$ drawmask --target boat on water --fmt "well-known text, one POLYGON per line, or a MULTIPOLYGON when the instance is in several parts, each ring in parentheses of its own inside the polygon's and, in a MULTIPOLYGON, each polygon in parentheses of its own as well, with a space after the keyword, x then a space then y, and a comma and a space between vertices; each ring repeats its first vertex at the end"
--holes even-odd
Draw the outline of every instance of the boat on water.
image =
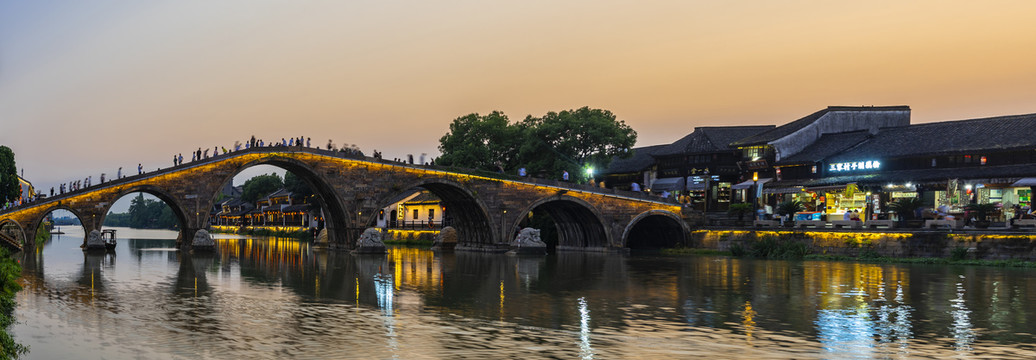
POLYGON ((117 245, 116 234, 116 230, 112 229, 106 229, 101 231, 101 240, 103 241, 105 249, 108 251, 113 251, 117 245))

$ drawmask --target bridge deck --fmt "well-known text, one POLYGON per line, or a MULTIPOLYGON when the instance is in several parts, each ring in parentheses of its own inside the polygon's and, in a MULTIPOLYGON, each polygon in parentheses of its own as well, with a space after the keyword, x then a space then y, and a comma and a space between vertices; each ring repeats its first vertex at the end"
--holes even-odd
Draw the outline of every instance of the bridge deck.
POLYGON ((219 162, 237 156, 254 153, 270 153, 301 152, 361 162, 452 174, 473 176, 497 181, 530 184, 556 188, 560 191, 576 191, 620 198, 629 200, 650 202, 668 205, 677 205, 675 199, 666 199, 646 193, 612 189, 554 180, 485 172, 472 169, 460 169, 443 167, 432 165, 414 165, 389 160, 351 155, 345 153, 314 148, 282 146, 260 147, 232 152, 167 168, 159 168, 158 170, 107 181, 74 191, 67 192, 32 202, 0 211, 0 215, 38 206, 84 194, 97 190, 120 185, 131 184, 141 180, 173 173, 191 168, 219 162))

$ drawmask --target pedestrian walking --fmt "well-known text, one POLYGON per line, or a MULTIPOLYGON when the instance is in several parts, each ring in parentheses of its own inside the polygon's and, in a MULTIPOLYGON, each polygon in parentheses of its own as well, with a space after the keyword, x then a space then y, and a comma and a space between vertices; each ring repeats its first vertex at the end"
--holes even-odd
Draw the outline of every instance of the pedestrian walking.
POLYGON ((289 140, 289 142, 288 146, 294 146, 295 144, 295 139, 293 138, 289 140))

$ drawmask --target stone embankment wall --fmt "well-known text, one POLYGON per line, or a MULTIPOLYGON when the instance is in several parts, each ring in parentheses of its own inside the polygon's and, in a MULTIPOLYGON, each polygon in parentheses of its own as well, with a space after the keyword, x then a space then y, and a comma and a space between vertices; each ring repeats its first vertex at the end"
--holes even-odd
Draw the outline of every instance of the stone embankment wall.
POLYGON ((904 231, 874 232, 852 231, 784 231, 740 230, 697 230, 690 233, 688 247, 728 251, 733 243, 745 247, 750 247, 752 243, 769 237, 784 242, 797 242, 806 244, 814 254, 857 256, 866 251, 872 251, 882 256, 895 257, 949 257, 955 248, 967 248, 971 257, 978 259, 997 260, 1012 259, 1036 261, 1036 232, 992 232, 904 231))
POLYGON ((383 241, 388 242, 413 242, 415 241, 430 242, 434 241, 435 236, 440 232, 437 230, 406 230, 389 229, 384 230, 383 241))

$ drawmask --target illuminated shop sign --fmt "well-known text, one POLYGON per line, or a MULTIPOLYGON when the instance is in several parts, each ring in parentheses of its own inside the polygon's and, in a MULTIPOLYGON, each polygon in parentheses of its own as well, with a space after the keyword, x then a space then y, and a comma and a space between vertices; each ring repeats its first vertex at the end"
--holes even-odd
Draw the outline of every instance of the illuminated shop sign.
POLYGON ((835 163, 829 164, 829 171, 836 172, 856 171, 863 170, 876 170, 880 169, 881 162, 877 161, 860 161, 858 162, 835 163))

